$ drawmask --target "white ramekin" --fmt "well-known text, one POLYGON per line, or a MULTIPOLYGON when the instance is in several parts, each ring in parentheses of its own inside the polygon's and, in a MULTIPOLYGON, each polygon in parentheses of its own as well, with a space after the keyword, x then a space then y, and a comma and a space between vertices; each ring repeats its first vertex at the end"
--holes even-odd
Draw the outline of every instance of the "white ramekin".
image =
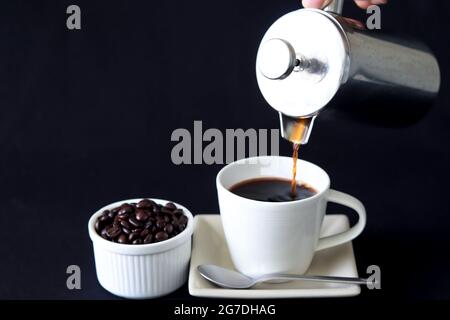
MULTIPOLYGON (((186 229, 175 237, 156 243, 136 245, 114 243, 104 239, 96 232, 94 227, 96 220, 104 210, 110 210, 124 203, 137 202, 143 199, 131 199, 113 203, 102 208, 92 215, 88 224, 88 231, 93 244, 97 277, 100 284, 108 291, 118 296, 137 299, 154 298, 171 293, 183 285, 187 281, 189 261, 191 254, 191 239, 193 231, 193 217, 190 211, 184 207, 176 203, 177 207, 183 209, 188 221, 186 229)), ((167 200, 148 198, 162 205, 167 204, 167 200)))

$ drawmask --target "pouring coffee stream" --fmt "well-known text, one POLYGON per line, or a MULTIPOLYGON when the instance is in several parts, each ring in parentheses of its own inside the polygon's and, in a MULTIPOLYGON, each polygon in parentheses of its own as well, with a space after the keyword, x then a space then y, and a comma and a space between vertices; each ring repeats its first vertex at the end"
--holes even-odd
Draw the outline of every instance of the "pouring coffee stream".
POLYGON ((292 128, 291 135, 289 138, 290 141, 293 141, 293 156, 292 154, 293 162, 293 169, 291 185, 291 194, 294 199, 297 193, 296 191, 298 183, 297 182, 297 162, 299 154, 299 151, 301 144, 300 142, 304 139, 305 134, 307 134, 308 127, 309 127, 312 121, 312 118, 300 118, 295 123, 292 128))
POLYGON ((293 146, 293 171, 291 185, 291 195, 293 198, 296 194, 297 184, 296 175, 297 177, 297 165, 298 155, 300 144, 298 144, 294 143, 293 146))

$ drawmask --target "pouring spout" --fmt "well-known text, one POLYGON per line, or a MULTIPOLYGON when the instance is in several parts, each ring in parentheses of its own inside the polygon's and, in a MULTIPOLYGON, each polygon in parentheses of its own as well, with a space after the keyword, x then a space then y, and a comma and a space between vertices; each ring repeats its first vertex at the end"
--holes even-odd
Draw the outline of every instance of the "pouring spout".
POLYGON ((316 116, 304 117, 293 117, 285 115, 286 114, 279 113, 280 117, 280 122, 281 134, 283 138, 293 143, 298 144, 307 144, 309 139, 310 134, 313 126, 314 121, 316 116))

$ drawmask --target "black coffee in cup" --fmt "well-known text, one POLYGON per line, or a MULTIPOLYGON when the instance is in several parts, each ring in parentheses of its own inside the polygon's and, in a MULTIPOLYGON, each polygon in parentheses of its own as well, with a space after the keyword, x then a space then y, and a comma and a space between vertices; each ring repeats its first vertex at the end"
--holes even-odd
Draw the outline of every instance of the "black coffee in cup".
POLYGON ((286 202, 300 200, 314 196, 318 192, 313 188, 306 184, 297 184, 294 194, 291 183, 291 179, 287 179, 272 177, 265 177, 261 178, 257 178, 245 180, 234 185, 229 190, 237 195, 248 199, 267 202, 286 202))

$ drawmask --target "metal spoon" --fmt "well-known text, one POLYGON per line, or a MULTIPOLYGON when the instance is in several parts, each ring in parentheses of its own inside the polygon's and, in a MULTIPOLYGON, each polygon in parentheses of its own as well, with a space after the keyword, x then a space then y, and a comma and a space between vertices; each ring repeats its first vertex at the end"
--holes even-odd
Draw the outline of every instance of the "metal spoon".
POLYGON ((204 278, 221 287, 231 289, 246 289, 251 287, 260 282, 272 280, 300 280, 304 281, 327 282, 337 283, 356 284, 364 285, 367 284, 367 279, 359 278, 324 276, 297 275, 287 274, 269 274, 256 278, 249 277, 239 272, 213 265, 199 265, 197 268, 199 272, 204 278))

